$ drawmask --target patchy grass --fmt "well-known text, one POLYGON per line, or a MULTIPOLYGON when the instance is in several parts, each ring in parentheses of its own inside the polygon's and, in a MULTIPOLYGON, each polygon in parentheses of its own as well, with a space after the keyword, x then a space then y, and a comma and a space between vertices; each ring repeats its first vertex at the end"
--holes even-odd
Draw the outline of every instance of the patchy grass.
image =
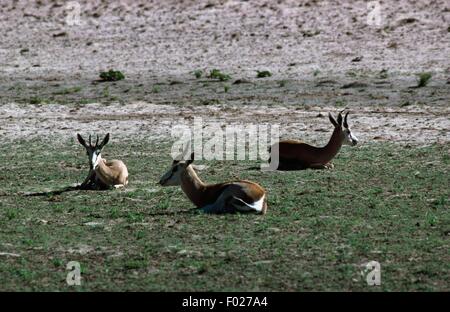
POLYGON ((378 78, 381 79, 387 79, 389 77, 388 70, 386 69, 382 69, 378 74, 378 78))
POLYGON ((218 69, 215 69, 211 70, 209 75, 208 78, 213 79, 218 79, 220 81, 227 81, 231 79, 231 76, 227 74, 223 73, 219 70, 218 69))
POLYGON ((286 80, 282 80, 278 82, 278 86, 281 88, 286 86, 287 82, 286 80))
POLYGON ((263 78, 270 77, 272 76, 272 73, 271 72, 267 70, 262 70, 264 71, 257 71, 257 76, 255 77, 259 78, 263 78))
POLYGON ((347 104, 345 100, 341 99, 337 99, 335 102, 335 106, 339 108, 345 107, 347 104))
POLYGON ((123 73, 120 71, 110 70, 106 72, 101 72, 99 76, 102 81, 117 81, 125 79, 125 77, 123 73))
POLYGON ((424 72, 417 75, 418 76, 417 87, 417 88, 424 87, 428 84, 429 80, 432 78, 432 74, 428 72, 424 72))
POLYGON ((36 105, 45 103, 44 99, 41 99, 43 98, 36 96, 34 96, 30 98, 29 101, 30 104, 36 105))
POLYGON ((53 93, 56 95, 66 95, 70 94, 77 93, 83 89, 80 87, 68 87, 53 93))
POLYGON ((151 90, 151 94, 152 93, 156 94, 161 92, 161 90, 160 86, 156 85, 154 85, 151 90))
POLYGON ((201 70, 196 70, 193 72, 196 79, 200 79, 203 75, 203 71, 201 70))
POLYGON ((161 188, 156 182, 169 165, 170 145, 135 141, 113 142, 104 149, 104 157, 123 159, 129 167, 131 185, 125 190, 97 191, 72 191, 59 194, 50 192, 42 196, 23 196, 24 192, 54 191, 83 180, 88 168, 84 150, 73 140, 57 143, 46 141, 22 141, 0 145, 0 251, 20 256, 0 255, 0 290, 167 290, 216 290, 290 291, 299 290, 449 290, 450 268, 449 242, 450 236, 448 144, 423 147, 410 147, 391 144, 372 144, 355 148, 344 148, 334 161, 335 169, 291 172, 262 172, 250 169, 257 162, 198 162, 212 167, 199 172, 200 178, 210 183, 240 178, 257 181, 267 189, 269 208, 267 216, 245 215, 207 215, 190 212, 193 206, 178 187, 161 188), (382 286, 369 288, 360 274, 361 265, 372 260, 381 262, 382 286), (66 286, 66 266, 69 261, 79 261, 82 269, 82 285, 77 287, 66 286))

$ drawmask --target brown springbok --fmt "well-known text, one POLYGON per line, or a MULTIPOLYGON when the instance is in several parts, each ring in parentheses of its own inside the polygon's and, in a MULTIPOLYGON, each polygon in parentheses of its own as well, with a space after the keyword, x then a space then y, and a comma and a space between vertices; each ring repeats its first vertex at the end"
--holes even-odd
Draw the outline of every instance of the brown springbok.
POLYGON ((90 170, 88 175, 80 187, 83 188, 91 188, 89 187, 104 189, 112 187, 118 188, 126 186, 128 183, 128 171, 126 166, 121 160, 112 160, 108 161, 101 157, 101 152, 104 146, 108 143, 110 136, 109 132, 100 144, 98 144, 99 140, 98 134, 95 145, 91 145, 91 136, 89 136, 89 144, 88 146, 80 134, 77 134, 78 142, 85 147, 90 163, 90 170))
POLYGON ((159 182, 161 186, 176 186, 180 185, 183 191, 196 207, 207 213, 221 213, 252 212, 265 214, 267 210, 267 200, 266 191, 259 185, 253 182, 242 180, 231 182, 216 184, 206 184, 199 179, 192 165, 194 158, 194 153, 192 153, 189 160, 182 161, 174 160, 169 170, 162 177, 159 182))
POLYGON ((329 119, 334 126, 334 130, 328 143, 323 147, 315 147, 301 141, 293 140, 285 140, 274 144, 270 149, 271 159, 276 159, 274 152, 278 147, 279 159, 278 170, 299 170, 308 168, 319 169, 330 169, 334 167, 330 162, 337 154, 343 144, 346 145, 355 146, 358 142, 357 138, 352 133, 349 128, 347 119, 349 114, 348 111, 343 119, 342 112, 338 113, 337 122, 329 112, 329 119))

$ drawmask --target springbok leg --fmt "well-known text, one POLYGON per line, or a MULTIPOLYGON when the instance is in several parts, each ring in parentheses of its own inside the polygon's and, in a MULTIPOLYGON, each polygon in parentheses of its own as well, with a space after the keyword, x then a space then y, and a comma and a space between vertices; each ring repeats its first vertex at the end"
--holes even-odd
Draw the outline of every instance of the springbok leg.
POLYGON ((95 171, 94 170, 90 170, 90 171, 84 181, 79 187, 83 189, 87 187, 94 176, 95 175, 95 171))

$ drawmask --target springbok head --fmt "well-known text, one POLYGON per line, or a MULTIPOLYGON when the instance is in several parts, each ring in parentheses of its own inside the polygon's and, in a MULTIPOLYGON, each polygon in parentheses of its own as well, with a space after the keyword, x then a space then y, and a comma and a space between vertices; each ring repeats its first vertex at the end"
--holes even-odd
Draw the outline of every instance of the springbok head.
POLYGON ((178 160, 176 159, 172 162, 171 166, 167 172, 162 176, 159 182, 160 186, 174 186, 181 185, 181 180, 182 174, 187 170, 188 166, 192 164, 194 160, 194 153, 191 153, 190 159, 186 160, 178 160))
POLYGON ((99 138, 97 134, 95 146, 91 142, 91 135, 89 135, 89 145, 87 144, 80 134, 77 134, 77 138, 80 144, 83 145, 86 150, 86 152, 88 156, 90 164, 90 170, 95 169, 98 165, 98 163, 101 158, 101 152, 103 148, 108 142, 110 137, 111 136, 108 132, 100 144, 99 143, 99 138))
POLYGON ((348 125, 348 116, 349 112, 346 113, 344 119, 342 116, 343 111, 338 114, 337 121, 329 112, 329 119, 336 129, 340 131, 344 145, 348 145, 353 146, 357 145, 358 141, 358 139, 353 134, 350 129, 348 125))

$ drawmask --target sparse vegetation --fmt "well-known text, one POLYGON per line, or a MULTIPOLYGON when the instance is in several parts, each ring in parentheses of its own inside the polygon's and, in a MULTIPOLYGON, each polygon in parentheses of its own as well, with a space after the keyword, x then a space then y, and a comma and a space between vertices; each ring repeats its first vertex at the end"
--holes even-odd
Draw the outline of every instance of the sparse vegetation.
POLYGON ((226 81, 231 79, 231 76, 227 74, 222 73, 221 71, 217 69, 212 69, 210 73, 208 77, 208 78, 213 79, 218 79, 220 81, 226 81))
POLYGON ((220 104, 220 101, 217 99, 202 99, 201 101, 200 99, 200 104, 203 105, 209 105, 220 104))
POLYGON ((100 73, 100 79, 103 81, 117 81, 125 79, 125 77, 123 73, 121 71, 109 70, 109 71, 100 73))
POLYGON ((201 70, 196 70, 195 69, 194 74, 196 78, 196 79, 200 79, 202 77, 203 73, 203 71, 201 70))
POLYGON ((400 107, 404 107, 412 105, 411 104, 411 102, 409 101, 405 101, 401 103, 400 106, 400 107))
POLYGON ((159 86, 158 85, 154 85, 151 90, 151 93, 157 94, 155 93, 160 93, 160 91, 161 91, 159 86))
POLYGON ((56 95, 66 95, 76 93, 82 90, 82 88, 80 87, 68 87, 54 93, 56 95))
POLYGON ((381 79, 387 79, 388 77, 388 70, 386 69, 382 69, 378 74, 378 78, 381 79))
POLYGON ((109 86, 106 86, 103 90, 103 97, 108 98, 106 97, 110 97, 110 95, 109 86))
POLYGON ((271 72, 267 70, 262 70, 264 71, 257 71, 257 76, 255 77, 259 78, 263 78, 270 77, 272 76, 272 73, 271 72))
POLYGON ((347 105, 346 101, 345 101, 342 99, 337 99, 335 102, 335 106, 341 108, 341 107, 345 107, 347 105))
POLYGON ((37 96, 34 96, 30 98, 29 103, 32 104, 36 105, 44 103, 44 100, 41 98, 37 96))
POLYGON ((424 87, 427 85, 432 77, 432 74, 429 72, 425 72, 418 74, 417 88, 424 87))

